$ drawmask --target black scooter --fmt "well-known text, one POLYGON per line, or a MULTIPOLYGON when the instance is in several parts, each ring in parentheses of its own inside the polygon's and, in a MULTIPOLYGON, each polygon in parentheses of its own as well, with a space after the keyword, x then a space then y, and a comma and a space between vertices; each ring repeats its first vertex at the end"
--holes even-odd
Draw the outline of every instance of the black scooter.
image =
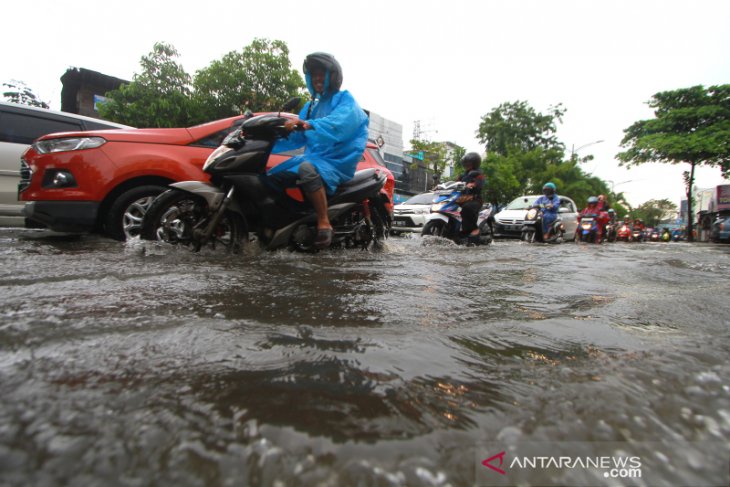
POLYGON ((536 242, 549 243, 562 243, 564 239, 565 228, 560 217, 555 220, 551 226, 548 233, 548 240, 545 242, 542 230, 543 224, 544 208, 542 206, 532 208, 528 211, 523 223, 521 236, 521 240, 530 243, 536 242))
MULTIPOLYGON (((210 182, 189 181, 170 184, 171 188, 156 198, 144 217, 141 233, 142 239, 190 246, 195 252, 206 246, 215 248, 219 246, 236 251, 255 239, 266 251, 287 247, 293 250, 312 251, 317 232, 315 211, 305 198, 294 198, 287 193, 273 190, 265 182, 266 164, 276 141, 289 135, 284 125, 290 115, 279 113, 250 116, 236 129, 224 139, 223 144, 210 155, 202 168, 210 177, 210 182)), ((366 169, 355 173, 353 178, 339 187, 336 193, 328 198, 328 214, 334 230, 332 246, 367 248, 371 245, 378 245, 388 234, 390 221, 389 214, 385 206, 387 197, 380 192, 386 182, 386 175, 376 169, 366 169)), ((291 110, 299 104, 299 99, 292 99, 281 111, 291 110)))

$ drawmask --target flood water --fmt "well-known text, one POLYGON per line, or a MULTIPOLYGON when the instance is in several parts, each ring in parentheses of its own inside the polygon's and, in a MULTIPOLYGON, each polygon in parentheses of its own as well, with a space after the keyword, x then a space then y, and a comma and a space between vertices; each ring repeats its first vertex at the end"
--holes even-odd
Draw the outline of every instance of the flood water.
MULTIPOLYGON (((492 444, 578 442, 590 450, 608 442, 630 445, 642 456, 643 475, 634 485, 725 485, 728 479, 730 436, 730 246, 674 243, 545 246, 500 240, 487 247, 462 248, 436 238, 390 238, 382 252, 332 250, 315 255, 284 252, 229 255, 154 247, 138 242, 120 243, 94 236, 64 237, 23 229, 0 229, 0 485, 245 486, 460 486, 484 484, 483 460, 492 444)), ((522 485, 557 482, 562 472, 537 472, 522 485)), ((583 472, 588 485, 621 485, 625 482, 583 472)))

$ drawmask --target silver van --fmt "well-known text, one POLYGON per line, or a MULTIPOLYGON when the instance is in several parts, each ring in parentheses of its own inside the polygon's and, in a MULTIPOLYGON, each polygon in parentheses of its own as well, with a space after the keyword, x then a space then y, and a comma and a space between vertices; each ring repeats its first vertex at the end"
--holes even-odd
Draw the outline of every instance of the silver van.
POLYGON ((50 133, 85 130, 97 130, 123 128, 130 128, 124 125, 74 114, 0 101, 0 225, 24 225, 24 219, 21 212, 24 204, 18 201, 18 186, 21 170, 21 155, 36 138, 50 133))

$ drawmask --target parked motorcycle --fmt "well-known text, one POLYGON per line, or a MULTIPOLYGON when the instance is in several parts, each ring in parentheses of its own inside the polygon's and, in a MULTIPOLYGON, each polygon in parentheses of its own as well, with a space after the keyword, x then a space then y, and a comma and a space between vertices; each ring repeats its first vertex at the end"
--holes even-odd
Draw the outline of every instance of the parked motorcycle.
MULTIPOLYGON (((257 239, 263 249, 271 250, 288 247, 293 250, 313 251, 317 232, 315 211, 298 190, 281 192, 271 189, 265 182, 266 165, 276 141, 289 135, 284 125, 290 115, 281 112, 250 117, 224 139, 223 144, 209 156, 203 167, 204 172, 210 175, 210 182, 188 181, 171 184, 170 189, 156 198, 143 219, 141 238, 189 246, 196 252, 206 245, 214 248, 218 246, 235 251, 257 239)), ((328 197, 328 212, 334 231, 332 246, 368 248, 371 244, 378 245, 388 234, 390 219, 385 206, 388 199, 381 191, 386 181, 386 175, 374 168, 355 172, 354 178, 340 186, 335 194, 328 197)), ((282 111, 292 110, 300 101, 293 98, 282 111)))
POLYGON ((538 207, 529 209, 523 222, 521 240, 531 243, 535 242, 548 243, 562 243, 564 239, 565 228, 560 217, 557 218, 549 228, 547 241, 544 239, 543 230, 544 207, 538 207))
MULTIPOLYGON (((468 239, 461 232, 462 224, 460 199, 466 189, 466 183, 453 181, 437 185, 435 190, 431 212, 424 225, 421 236, 437 236, 449 239, 458 244, 466 244, 468 239)), ((480 211, 477 223, 480 233, 479 243, 484 246, 492 242, 493 215, 491 206, 480 211)))
POLYGON ((576 235, 576 241, 584 242, 601 243, 598 240, 600 221, 599 223, 598 215, 586 215, 581 218, 576 235))

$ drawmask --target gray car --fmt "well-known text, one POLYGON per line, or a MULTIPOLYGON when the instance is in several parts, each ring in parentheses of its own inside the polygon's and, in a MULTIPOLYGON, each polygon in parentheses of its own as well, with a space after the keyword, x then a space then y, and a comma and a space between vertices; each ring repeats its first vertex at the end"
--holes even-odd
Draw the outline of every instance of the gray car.
MULTIPOLYGON (((495 215, 494 232, 494 237, 505 237, 520 238, 521 236, 523 223, 528 210, 540 195, 526 195, 516 198, 503 209, 495 215)), ((561 201, 561 205, 559 211, 559 216, 564 224, 565 230, 564 240, 573 240, 578 224, 578 217, 577 206, 571 198, 558 195, 561 201)))

